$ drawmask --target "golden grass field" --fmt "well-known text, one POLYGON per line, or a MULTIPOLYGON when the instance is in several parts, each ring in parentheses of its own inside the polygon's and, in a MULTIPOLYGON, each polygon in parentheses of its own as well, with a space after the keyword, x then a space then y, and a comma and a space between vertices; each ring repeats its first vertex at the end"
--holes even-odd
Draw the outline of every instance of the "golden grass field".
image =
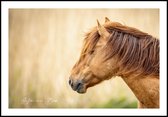
POLYGON ((69 85, 68 81, 71 69, 79 57, 85 33, 89 31, 93 27, 97 25, 96 21, 97 19, 102 23, 104 23, 104 18, 107 17, 113 21, 119 22, 123 24, 137 28, 154 36, 159 38, 159 9, 10 9, 9 12, 9 107, 12 108, 137 108, 137 100, 134 95, 121 78, 117 77, 111 79, 93 87, 88 89, 86 94, 79 94, 73 91, 69 85))

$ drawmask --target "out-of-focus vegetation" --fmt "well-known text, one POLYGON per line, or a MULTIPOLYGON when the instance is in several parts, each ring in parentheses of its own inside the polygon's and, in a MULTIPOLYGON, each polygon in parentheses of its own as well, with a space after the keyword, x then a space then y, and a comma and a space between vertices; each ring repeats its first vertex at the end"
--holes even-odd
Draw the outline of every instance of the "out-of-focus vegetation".
POLYGON ((104 17, 107 17, 113 21, 117 21, 129 26, 135 27, 154 36, 159 37, 159 9, 10 9, 9 12, 9 107, 12 108, 137 108, 137 100, 129 88, 122 79, 118 77, 105 81, 100 84, 88 89, 87 94, 79 94, 73 91, 68 84, 68 79, 71 69, 79 57, 85 33, 89 31, 92 27, 96 26, 96 19, 99 19, 102 24, 104 21, 104 17))
POLYGON ((105 103, 98 105, 96 105, 96 104, 91 107, 93 108, 136 108, 137 106, 137 101, 135 101, 131 102, 124 97, 120 97, 116 99, 111 99, 105 103))

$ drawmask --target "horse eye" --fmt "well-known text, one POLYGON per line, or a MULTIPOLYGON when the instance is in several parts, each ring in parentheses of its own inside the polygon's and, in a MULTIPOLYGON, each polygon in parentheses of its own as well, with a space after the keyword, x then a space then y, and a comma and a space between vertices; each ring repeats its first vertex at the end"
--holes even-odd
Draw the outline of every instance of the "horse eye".
POLYGON ((93 54, 94 52, 94 50, 90 51, 90 54, 93 54))

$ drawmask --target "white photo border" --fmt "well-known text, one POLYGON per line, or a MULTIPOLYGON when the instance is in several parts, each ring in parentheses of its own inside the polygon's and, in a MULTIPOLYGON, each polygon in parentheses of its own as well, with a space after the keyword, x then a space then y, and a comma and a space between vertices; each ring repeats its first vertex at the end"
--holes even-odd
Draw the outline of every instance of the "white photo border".
POLYGON ((1 40, 2 53, 1 70, 2 75, 1 78, 1 83, 2 99, 1 97, 2 106, 1 104, 2 115, 100 115, 153 115, 166 115, 167 113, 167 71, 167 65, 166 67, 167 59, 167 32, 167 13, 166 9, 167 7, 167 3, 165 2, 118 2, 114 1, 98 2, 82 2, 84 1, 78 2, 45 2, 15 2, 9 1, 11 2, 5 2, 3 1, 1 5, 1 35, 2 33, 1 40), (160 11, 160 85, 160 108, 158 109, 62 109, 58 108, 54 109, 24 109, 26 108, 20 109, 22 108, 16 109, 9 109, 9 89, 8 84, 9 76, 8 78, 9 72, 9 61, 9 41, 9 24, 8 26, 9 18, 9 11, 8 13, 9 8, 63 8, 158 8, 160 11))

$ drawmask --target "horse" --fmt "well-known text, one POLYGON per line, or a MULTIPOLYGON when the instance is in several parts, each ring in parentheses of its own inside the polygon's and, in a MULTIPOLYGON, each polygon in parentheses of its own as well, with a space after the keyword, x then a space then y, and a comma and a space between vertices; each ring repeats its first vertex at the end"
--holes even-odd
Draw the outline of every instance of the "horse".
POLYGON ((113 22, 108 19, 110 18, 105 17, 105 22, 102 26, 97 19, 97 25, 89 32, 85 35, 83 47, 79 59, 73 67, 69 79, 69 84, 73 90, 81 94, 86 93, 88 88, 100 83, 105 80, 107 80, 113 77, 117 76, 121 77, 132 91, 136 97, 138 101, 138 108, 159 108, 159 48, 160 50, 159 43, 159 39, 152 36, 136 28, 127 26, 122 24, 118 22, 113 22))

